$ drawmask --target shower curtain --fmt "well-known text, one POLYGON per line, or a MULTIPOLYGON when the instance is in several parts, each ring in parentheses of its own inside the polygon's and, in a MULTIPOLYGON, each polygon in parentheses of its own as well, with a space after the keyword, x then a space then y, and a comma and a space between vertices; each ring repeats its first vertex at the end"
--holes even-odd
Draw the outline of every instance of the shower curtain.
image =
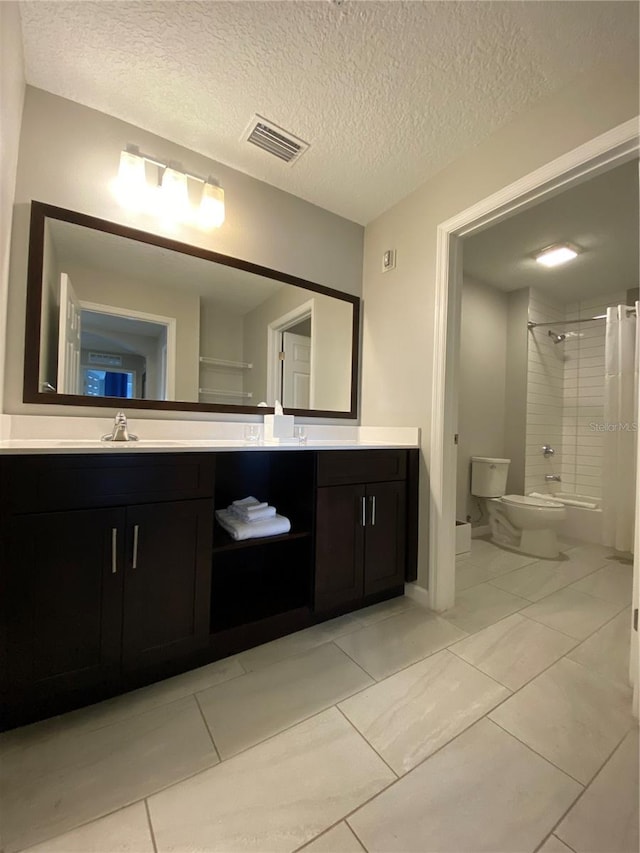
POLYGON ((635 492, 637 448, 639 376, 639 365, 638 302, 635 303, 635 316, 628 306, 621 305, 607 308, 605 344, 604 433, 603 462, 603 544, 624 552, 632 552, 634 548, 635 510, 635 492))

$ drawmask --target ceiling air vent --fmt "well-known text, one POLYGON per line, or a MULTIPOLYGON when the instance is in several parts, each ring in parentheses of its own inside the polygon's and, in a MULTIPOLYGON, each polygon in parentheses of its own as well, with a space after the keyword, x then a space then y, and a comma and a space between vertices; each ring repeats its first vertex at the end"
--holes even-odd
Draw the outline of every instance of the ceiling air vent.
POLYGON ((307 143, 270 121, 256 114, 252 119, 241 138, 289 164, 296 162, 309 147, 307 143))

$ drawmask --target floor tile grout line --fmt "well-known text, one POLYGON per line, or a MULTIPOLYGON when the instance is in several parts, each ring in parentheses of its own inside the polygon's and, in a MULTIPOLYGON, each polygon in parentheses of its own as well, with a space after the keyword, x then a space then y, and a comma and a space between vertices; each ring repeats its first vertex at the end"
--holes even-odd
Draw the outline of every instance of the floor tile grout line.
MULTIPOLYGON (((144 710, 139 711, 118 719, 105 723, 94 728, 89 728, 83 733, 91 735, 108 728, 135 719, 163 708, 167 708, 179 702, 196 696, 196 693, 203 692, 214 687, 236 680, 247 673, 243 672, 215 684, 210 685, 202 689, 194 690, 181 696, 160 703, 144 710)), ((64 718, 68 714, 73 714, 77 711, 81 711, 94 706, 90 705, 82 708, 69 711, 52 718, 48 718, 44 720, 29 724, 24 727, 18 727, 15 729, 11 729, 6 732, 0 733, 0 737, 4 734, 10 735, 13 731, 18 732, 31 726, 37 727, 41 724, 46 724, 57 717, 64 718)), ((61 731, 44 732, 45 737, 63 735, 67 732, 61 731)), ((109 698, 103 701, 107 702, 122 697, 126 697, 131 694, 126 692, 109 698)), ((73 721, 68 721, 71 727, 73 727, 73 721)), ((136 689, 146 689, 144 687, 136 689)), ((192 669, 190 672, 196 671, 192 669)))
MULTIPOLYGON (((558 628, 549 626, 530 616, 524 613, 519 614, 525 618, 558 632, 564 636, 577 641, 577 645, 580 645, 593 637, 597 633, 616 619, 627 607, 631 607, 633 601, 629 601, 629 603, 624 605, 620 610, 597 627, 583 638, 577 638, 562 631, 558 628)), ((572 652, 575 648, 571 650, 572 652)))
POLYGON ((150 813, 150 810, 147 798, 145 797, 144 801, 144 805, 146 813, 152 844, 154 853, 158 853, 158 849, 150 813))
MULTIPOLYGON (((504 726, 495 720, 489 718, 491 722, 524 746, 531 752, 546 762, 567 777, 578 784, 584 790, 589 783, 584 783, 577 779, 570 773, 560 767, 548 758, 540 753, 534 748, 504 726)), ((575 803, 582 792, 580 792, 576 797, 575 803)))
MULTIPOLYGON (((576 853, 575 849, 568 845, 552 832, 543 839, 543 840, 533 852, 534 853, 539 853, 546 843, 548 841, 553 837, 560 841, 563 844, 572 852, 570 853, 576 853)), ((573 806, 569 807, 572 808, 573 806)))
POLYGON ((215 742, 215 740, 212 732, 201 705, 198 699, 197 695, 194 694, 194 699, 198 709, 204 725, 207 732, 211 741, 213 748, 219 763, 223 762, 222 761, 221 755, 215 742))
MULTIPOLYGON (((576 806, 610 762, 617 751, 631 730, 631 726, 625 733, 593 776, 589 782, 584 786, 583 790, 571 805, 558 820, 551 830, 550 835, 555 833, 559 826, 564 820, 572 809, 576 806)), ((558 836, 563 843, 567 843, 559 836, 558 836)))
POLYGON ((361 838, 359 836, 354 827, 345 819, 345 823, 353 834, 365 852, 368 853, 368 849, 361 838))
MULTIPOLYGON (((401 615, 406 612, 422 606, 411 601, 410 605, 403 608, 398 611, 387 614, 369 623, 354 624, 353 628, 326 639, 319 643, 299 652, 294 652, 256 669, 245 670, 245 674, 260 671, 267 668, 272 665, 309 652, 323 645, 333 643, 337 645, 336 641, 344 637, 349 636, 361 630, 383 622, 395 616, 401 615)), ((407 597, 403 594, 390 599, 385 599, 382 603, 391 602, 407 597)), ((279 639, 285 639, 290 636, 295 636, 297 632, 269 642, 278 642, 279 639)), ((315 625, 309 627, 311 628, 319 627, 326 624, 326 622, 320 622, 315 625)), ((357 619, 357 615, 360 611, 356 610, 344 615, 350 615, 355 614, 357 619)), ((239 653, 238 658, 244 654, 252 651, 255 649, 249 649, 244 652, 239 653)), ((256 646, 255 650, 262 646, 256 646)), ((300 630, 310 630, 308 628, 300 630)), ((267 645, 270 643, 264 643, 263 645, 267 645)), ((378 605, 369 605, 373 607, 378 605)), ((425 610, 428 608, 420 608, 425 610)))
POLYGON ((356 726, 353 722, 340 707, 336 705, 337 710, 349 725, 366 744, 372 749, 395 776, 395 780, 401 778, 397 771, 392 767, 384 757, 367 738, 356 726))

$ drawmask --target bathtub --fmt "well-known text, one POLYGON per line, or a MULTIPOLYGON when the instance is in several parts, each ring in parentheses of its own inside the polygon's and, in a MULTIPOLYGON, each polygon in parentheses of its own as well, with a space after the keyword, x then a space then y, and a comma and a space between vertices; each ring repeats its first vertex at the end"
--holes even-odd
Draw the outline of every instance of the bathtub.
POLYGON ((558 526, 558 533, 560 537, 564 536, 595 544, 602 544, 602 512, 600 499, 596 497, 563 492, 549 493, 534 493, 530 496, 541 497, 564 504, 566 509, 566 519, 558 526))

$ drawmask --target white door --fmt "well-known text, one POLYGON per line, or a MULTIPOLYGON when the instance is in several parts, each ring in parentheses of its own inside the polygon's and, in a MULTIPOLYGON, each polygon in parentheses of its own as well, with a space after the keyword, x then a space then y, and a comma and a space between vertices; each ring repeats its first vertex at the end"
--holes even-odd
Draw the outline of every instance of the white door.
POLYGON ((81 394, 80 385, 80 346, 81 324, 81 307, 67 274, 62 272, 60 279, 60 306, 58 330, 58 356, 57 389, 58 393, 73 394, 81 394))
POLYGON ((311 338, 285 331, 282 336, 283 340, 282 349, 283 356, 282 391, 282 405, 288 408, 308 409, 310 405, 310 372, 311 338))

